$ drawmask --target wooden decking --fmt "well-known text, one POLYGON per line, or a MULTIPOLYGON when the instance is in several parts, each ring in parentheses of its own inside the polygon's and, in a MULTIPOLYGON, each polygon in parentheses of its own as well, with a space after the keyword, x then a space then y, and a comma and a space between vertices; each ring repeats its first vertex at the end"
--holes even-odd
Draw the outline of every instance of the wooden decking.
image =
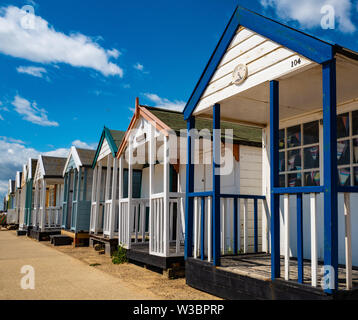
MULTIPOLYGON (((248 254, 250 255, 234 256, 229 256, 221 258, 221 266, 218 268, 226 271, 266 281, 271 279, 271 256, 267 254, 248 254)), ((304 284, 311 284, 311 268, 310 261, 304 261, 304 284)), ((297 260, 290 260, 290 280, 297 282, 298 278, 297 269, 297 260)), ((343 268, 339 268, 339 290, 346 290, 345 269, 343 268)), ((353 270, 353 287, 358 289, 358 270, 353 270)), ((323 265, 320 265, 318 269, 318 286, 320 289, 323 273, 323 265)), ((284 271, 284 259, 281 259, 281 276, 283 279, 284 271)))
POLYGON ((175 255, 176 251, 176 247, 174 243, 170 245, 170 249, 171 257, 163 257, 149 254, 149 242, 145 242, 143 243, 132 243, 130 250, 127 250, 127 257, 131 262, 140 263, 144 265, 158 268, 162 270, 166 270, 175 266, 184 266, 184 246, 181 246, 180 255, 175 255))
POLYGON ((292 259, 290 262, 290 281, 284 280, 284 260, 281 259, 281 278, 271 281, 271 257, 267 254, 248 254, 237 256, 226 256, 221 258, 221 267, 215 267, 209 262, 191 258, 186 261, 186 278, 187 284, 195 288, 226 299, 250 299, 271 300, 275 299, 280 300, 285 299, 295 300, 306 299, 311 300, 354 299, 358 299, 358 270, 353 270, 353 290, 346 290, 345 272, 345 268, 339 268, 339 291, 333 295, 329 295, 324 292, 321 286, 321 282, 323 271, 322 265, 319 266, 318 283, 317 287, 311 287, 311 268, 309 260, 304 262, 304 284, 297 283, 297 261, 292 259))

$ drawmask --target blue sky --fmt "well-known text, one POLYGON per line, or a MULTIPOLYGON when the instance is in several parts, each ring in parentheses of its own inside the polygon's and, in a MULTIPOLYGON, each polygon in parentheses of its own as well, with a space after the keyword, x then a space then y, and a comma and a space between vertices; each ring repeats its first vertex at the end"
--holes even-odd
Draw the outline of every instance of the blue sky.
POLYGON ((7 179, 12 178, 29 156, 36 156, 41 153, 65 155, 71 145, 95 147, 99 139, 103 125, 123 131, 127 128, 136 96, 140 98, 141 103, 173 109, 181 109, 189 97, 236 5, 240 4, 291 26, 358 51, 358 7, 357 2, 348 0, 304 0, 300 1, 272 0, 245 1, 223 0, 170 1, 158 0, 150 2, 143 0, 122 1, 104 0, 63 0, 5 1, 0 6, 0 196, 5 192, 7 179), (319 10, 326 4, 331 4, 335 10, 335 30, 323 30, 320 25, 322 15, 319 10), (35 11, 35 29, 23 29, 21 9, 25 5, 31 5, 35 11))

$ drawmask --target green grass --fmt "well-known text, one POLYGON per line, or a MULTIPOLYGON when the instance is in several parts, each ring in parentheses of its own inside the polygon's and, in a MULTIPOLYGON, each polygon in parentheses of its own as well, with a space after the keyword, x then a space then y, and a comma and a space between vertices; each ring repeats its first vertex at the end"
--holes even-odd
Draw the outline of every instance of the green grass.
POLYGON ((128 262, 127 256, 126 253, 126 249, 121 246, 118 246, 117 250, 113 253, 112 258, 112 263, 115 264, 123 264, 128 262))

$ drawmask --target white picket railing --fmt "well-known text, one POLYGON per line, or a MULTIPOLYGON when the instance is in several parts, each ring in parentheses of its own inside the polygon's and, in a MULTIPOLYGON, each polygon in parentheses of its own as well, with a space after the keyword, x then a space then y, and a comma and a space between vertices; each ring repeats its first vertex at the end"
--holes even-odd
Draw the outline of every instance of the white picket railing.
MULTIPOLYGON (((269 221, 269 213, 265 197, 250 195, 221 195, 220 204, 220 251, 221 255, 229 255, 241 253, 248 253, 269 252, 268 245, 270 238, 269 224, 266 224, 265 232, 260 232, 260 225, 264 214, 266 221, 269 221)), ((212 227, 212 196, 194 196, 193 225, 193 257, 207 260, 208 262, 212 261, 213 240, 212 227)))
MULTIPOLYGON (((323 272, 319 272, 318 265, 318 228, 323 229, 323 225, 318 225, 317 220, 317 193, 310 193, 310 205, 309 209, 310 225, 311 265, 311 284, 314 288, 319 286, 319 277, 322 276, 323 272)), ((348 290, 352 289, 352 235, 350 199, 352 193, 344 193, 344 210, 345 254, 346 288, 348 290)), ((291 259, 290 227, 291 222, 289 204, 289 199, 294 195, 285 194, 283 197, 283 212, 284 220, 283 218, 284 250, 284 280, 291 280, 291 275, 290 271, 292 266, 291 259)), ((339 208, 337 212, 342 212, 339 208)))
POLYGON ((103 222, 103 234, 107 236, 110 236, 111 234, 110 215, 112 208, 112 200, 106 200, 104 205, 103 222))
POLYGON ((118 228, 118 232, 119 244, 124 247, 128 249, 130 248, 130 238, 128 230, 129 218, 129 212, 128 208, 129 204, 129 200, 127 199, 120 199, 119 202, 119 213, 118 228))
POLYGON ((131 210, 129 210, 129 203, 128 199, 121 199, 119 202, 119 230, 118 228, 119 243, 126 248, 130 249, 132 243, 146 242, 150 233, 146 229, 147 222, 146 213, 146 209, 149 205, 149 199, 143 199, 131 199, 131 210))
POLYGON ((104 210, 104 206, 102 202, 100 203, 98 207, 97 208, 97 202, 92 202, 91 207, 90 229, 90 232, 96 234, 103 232, 103 222, 104 210))
POLYGON ((167 257, 170 256, 178 256, 183 255, 184 226, 183 219, 184 213, 183 194, 175 193, 170 193, 169 200, 168 212, 165 212, 165 208, 164 204, 165 198, 163 193, 151 196, 150 232, 150 254, 167 257))
POLYGON ((46 229, 59 228, 61 228, 62 216, 62 208, 60 207, 49 207, 45 209, 45 220, 44 224, 46 229))

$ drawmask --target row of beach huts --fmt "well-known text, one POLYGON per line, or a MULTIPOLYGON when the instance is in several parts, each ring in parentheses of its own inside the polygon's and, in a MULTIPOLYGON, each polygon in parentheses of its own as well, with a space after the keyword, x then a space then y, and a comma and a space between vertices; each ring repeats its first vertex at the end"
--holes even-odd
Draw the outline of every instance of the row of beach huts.
POLYGON ((87 245, 103 249, 109 256, 120 246, 125 249, 128 261, 179 274, 184 271, 188 285, 227 299, 349 299, 358 297, 358 233, 354 232, 358 222, 357 206, 358 178, 358 86, 356 79, 358 68, 358 53, 304 33, 246 9, 237 7, 182 113, 141 105, 137 98, 134 114, 126 132, 104 128, 96 151, 71 147, 67 159, 41 155, 38 159, 30 159, 10 182, 7 200, 8 221, 19 225, 18 235, 27 235, 38 240, 50 240, 56 245, 72 244, 76 246, 87 245))

